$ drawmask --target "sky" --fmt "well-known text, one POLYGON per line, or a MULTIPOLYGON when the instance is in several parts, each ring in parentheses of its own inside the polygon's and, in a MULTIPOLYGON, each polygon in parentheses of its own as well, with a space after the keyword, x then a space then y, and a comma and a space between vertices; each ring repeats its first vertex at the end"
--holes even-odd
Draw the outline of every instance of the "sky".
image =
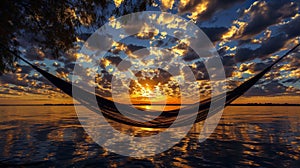
MULTIPOLYGON (((179 0, 163 0, 150 2, 146 7, 146 11, 162 11, 178 15, 195 23, 208 37, 217 51, 224 67, 228 90, 232 89, 264 69, 268 65, 287 51, 300 42, 300 15, 299 11, 300 1, 279 0, 265 1, 243 0, 179 0)), ((111 97, 111 80, 113 75, 122 78, 122 72, 127 72, 130 66, 139 65, 144 65, 129 72, 126 77, 136 76, 137 80, 131 81, 129 91, 132 102, 147 101, 155 97, 156 101, 160 102, 159 94, 167 95, 167 102, 173 103, 178 95, 178 85, 174 80, 181 80, 187 83, 183 62, 178 63, 178 59, 183 60, 185 65, 189 66, 196 80, 190 84, 193 89, 198 89, 200 94, 205 96, 210 94, 212 84, 209 79, 203 62, 213 61, 213 57, 202 60, 195 56, 197 54, 187 45, 191 39, 184 37, 179 40, 155 29, 150 34, 148 25, 139 25, 144 32, 124 39, 120 41, 111 41, 111 48, 106 55, 102 56, 99 62, 99 73, 96 79, 90 77, 91 71, 90 65, 95 65, 84 55, 79 53, 80 47, 84 44, 86 37, 80 36, 76 37, 75 47, 68 50, 59 58, 53 58, 46 52, 26 41, 21 37, 17 37, 21 44, 20 50, 23 57, 36 65, 65 80, 71 81, 75 61, 82 60, 81 70, 86 76, 77 81, 78 84, 98 87, 97 93, 105 97, 111 97), (160 65, 176 71, 177 75, 173 76, 164 70, 160 69, 160 65), (144 57, 146 61, 130 63, 129 58, 144 57), (175 62, 174 66, 163 66, 161 60, 166 58, 171 63, 175 62), (149 47, 159 47, 164 48, 159 50, 150 50, 149 47), (125 63, 122 70, 119 66, 121 62, 125 63)), ((6 72, 0 76, 0 96, 1 104, 38 103, 72 103, 72 99, 63 93, 25 63, 17 61, 15 72, 6 72)), ((300 90, 300 54, 298 49, 276 66, 267 74, 237 102, 247 103, 258 102, 295 103, 299 100, 300 90), (285 96, 285 99, 275 98, 285 96)), ((106 10, 111 11, 116 9, 123 10, 129 7, 121 0, 115 0, 110 3, 106 10)), ((83 25, 80 30, 87 34, 92 33, 87 25, 83 25)), ((126 30, 135 29, 136 24, 131 27, 120 27, 126 30)), ((161 22, 168 22, 169 18, 163 17, 161 22)), ((185 29, 182 25, 178 24, 176 29, 185 29)), ((112 14, 108 20, 112 20, 116 17, 112 14)), ((189 90, 188 92, 195 92, 195 90, 189 90)), ((77 17, 75 12, 73 17, 77 17)))

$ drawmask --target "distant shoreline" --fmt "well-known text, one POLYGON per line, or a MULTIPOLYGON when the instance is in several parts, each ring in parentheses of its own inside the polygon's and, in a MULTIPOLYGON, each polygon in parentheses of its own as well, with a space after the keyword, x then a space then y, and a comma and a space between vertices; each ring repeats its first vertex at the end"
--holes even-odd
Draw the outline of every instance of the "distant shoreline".
MULTIPOLYGON (((231 104, 227 106, 300 106, 300 104, 295 104, 281 103, 283 104, 277 103, 251 103, 247 104, 231 104)), ((0 104, 0 106, 81 106, 81 104, 0 104)), ((168 106, 180 106, 180 104, 166 104, 168 105, 160 104, 152 104, 154 105, 148 104, 132 104, 135 106, 168 106)), ((183 106, 188 106, 192 104, 190 104, 183 104, 183 106)))

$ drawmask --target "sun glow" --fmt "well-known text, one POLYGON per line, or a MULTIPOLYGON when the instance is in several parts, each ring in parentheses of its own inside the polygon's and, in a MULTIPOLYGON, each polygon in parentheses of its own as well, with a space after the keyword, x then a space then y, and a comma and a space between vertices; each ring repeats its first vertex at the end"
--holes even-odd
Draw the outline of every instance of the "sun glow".
POLYGON ((153 88, 152 90, 148 84, 146 84, 146 87, 142 87, 141 92, 141 96, 146 97, 159 97, 163 96, 163 95, 159 87, 160 86, 160 82, 158 85, 154 86, 154 90, 153 88))

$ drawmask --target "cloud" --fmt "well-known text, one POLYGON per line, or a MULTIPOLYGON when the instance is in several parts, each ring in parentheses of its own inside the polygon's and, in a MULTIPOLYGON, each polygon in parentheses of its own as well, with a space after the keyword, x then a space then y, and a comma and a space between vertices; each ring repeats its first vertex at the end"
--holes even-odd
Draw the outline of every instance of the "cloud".
POLYGON ((286 65, 289 65, 289 68, 285 70, 294 70, 299 69, 300 65, 300 51, 298 48, 298 51, 290 55, 291 56, 287 58, 286 61, 288 64, 286 65))
POLYGON ((282 22, 286 19, 296 15, 299 9, 296 3, 289 1, 269 1, 268 3, 265 1, 255 1, 249 8, 244 10, 242 14, 238 20, 234 21, 234 24, 229 31, 229 34, 231 34, 231 37, 235 39, 246 40, 253 37, 253 36, 258 34, 267 29, 269 26, 277 24, 282 22))
POLYGON ((280 26, 279 29, 280 31, 284 31, 287 35, 289 39, 290 38, 296 37, 300 35, 300 30, 299 32, 300 26, 300 14, 297 14, 296 16, 292 18, 293 19, 288 22, 280 26))
POLYGON ((59 63, 55 62, 52 64, 52 66, 57 68, 61 66, 59 63))
POLYGON ((163 11, 165 11, 169 9, 172 9, 173 5, 175 0, 161 0, 161 7, 163 11))
POLYGON ((44 60, 45 56, 45 53, 39 49, 34 47, 30 47, 32 48, 28 49, 25 55, 26 58, 31 61, 35 61, 39 60, 40 61, 44 60))
POLYGON ((130 44, 127 45, 127 44, 119 42, 116 42, 112 48, 107 52, 110 52, 112 54, 117 55, 121 53, 122 51, 126 53, 128 56, 135 57, 142 57, 148 54, 149 54, 149 52, 146 48, 145 46, 142 46, 130 44))
MULTIPOLYGON (((238 19, 233 22, 233 26, 223 27, 203 27, 201 28, 215 45, 220 42, 218 53, 221 57, 224 66, 226 77, 239 77, 243 79, 261 71, 268 63, 263 63, 259 61, 269 58, 267 61, 274 59, 270 55, 279 51, 286 50, 290 42, 294 42, 294 38, 300 35, 300 16, 296 14, 299 10, 297 4, 289 1, 256 1, 250 7, 240 12, 238 19), (255 59, 255 62, 249 62, 255 59), (237 65, 240 65, 238 71, 237 65)), ((97 93, 103 96, 110 96, 110 90, 112 75, 115 71, 117 66, 122 62, 122 66, 117 70, 122 71, 126 71, 133 65, 139 64, 146 68, 157 66, 158 67, 164 67, 169 71, 175 72, 176 77, 182 77, 184 74, 182 69, 183 65, 176 60, 181 57, 186 62, 186 66, 190 68, 198 81, 204 81, 209 79, 207 71, 203 63, 198 59, 199 57, 189 46, 190 40, 182 34, 179 39, 173 38, 166 34, 158 37, 157 30, 153 33, 147 32, 150 26, 146 25, 132 24, 138 22, 133 18, 129 18, 129 23, 125 28, 127 34, 136 30, 146 30, 146 34, 135 35, 128 37, 128 41, 114 42, 109 37, 105 38, 101 36, 93 36, 88 46, 92 49, 100 48, 105 42, 109 45, 116 45, 109 50, 107 55, 100 61, 100 67, 102 71, 96 79, 98 86, 97 93), (137 63, 126 61, 123 55, 127 54, 131 59, 145 57, 152 53, 159 55, 155 61, 150 57, 137 63), (147 49, 148 45, 164 48, 154 52, 147 49), (150 40, 152 43, 147 44, 146 40, 150 40), (98 41, 101 37, 105 41, 98 41), (108 68, 115 69, 110 72, 108 68)), ((265 79, 262 83, 253 89, 251 95, 257 94, 268 95, 278 92, 283 94, 285 90, 288 94, 292 89, 285 86, 291 83, 295 83, 299 81, 299 55, 295 54, 284 60, 288 63, 279 71, 266 74, 265 79), (269 79, 275 79, 279 81, 268 83, 269 79), (276 85, 280 85, 278 89, 276 85)), ((242 0, 191 0, 176 2, 168 1, 163 1, 163 10, 178 7, 180 14, 185 14, 189 17, 196 20, 208 20, 217 12, 224 9, 229 9, 232 5, 244 1, 242 0)), ((48 70, 59 77, 67 79, 68 75, 72 72, 77 58, 82 60, 83 62, 93 64, 83 55, 78 54, 79 48, 75 48, 68 51, 58 58, 54 64, 45 61, 48 65, 42 62, 45 58, 54 59, 49 55, 49 51, 33 47, 27 47, 32 45, 27 44, 25 57, 29 60, 38 63, 46 69, 49 66, 48 70)), ((17 70, 17 74, 7 74, 1 77, 1 85, 7 84, 11 84, 25 88, 11 87, 11 94, 25 89, 29 93, 36 93, 47 94, 42 90, 49 90, 49 95, 53 92, 57 92, 56 88, 48 81, 40 75, 32 75, 31 67, 20 65, 17 70)), ((159 69, 151 79, 156 83, 160 81, 168 87, 173 87, 169 84, 171 75, 159 69)), ((91 81, 96 82, 89 74, 92 70, 79 65, 79 72, 82 72, 81 82, 88 85, 91 81)), ((91 35, 83 32, 79 39, 86 39, 91 35)), ((147 79, 138 76, 140 83, 146 83, 147 79)), ((177 29, 181 23, 176 24, 171 24, 177 29)), ((200 86, 201 92, 205 92, 205 87, 200 86)), ((181 30, 174 33, 180 36, 181 30)), ((168 18, 164 18, 161 22, 166 22, 168 18)), ((203 52, 207 51, 204 45, 203 52)), ((132 73, 142 70, 138 69, 132 73)), ((2 92, 9 92, 2 89, 2 92)), ((217 23, 221 20, 217 18, 217 23)), ((125 75, 133 75, 129 73, 125 75)))
MULTIPOLYGON (((261 45, 257 48, 256 49, 244 48, 239 48, 236 50, 235 59, 236 62, 243 62, 252 60, 256 58, 264 59, 271 54, 272 54, 283 49, 286 45, 290 45, 287 43, 291 40, 290 37, 286 33, 282 32, 282 33, 276 36, 271 37, 268 39, 264 41, 262 41, 261 45)), ((300 32, 297 34, 300 35, 300 32)))
POLYGON ((188 46, 187 52, 184 54, 183 59, 185 61, 192 61, 200 58, 200 57, 194 50, 189 47, 188 46))
POLYGON ((195 20, 206 20, 210 19, 213 15, 214 14, 218 11, 232 7, 234 4, 245 1, 246 0, 190 0, 188 1, 180 1, 180 3, 178 9, 179 13, 182 14, 187 13, 191 13, 190 17, 189 15, 188 17, 195 20))
POLYGON ((100 65, 100 67, 104 69, 108 66, 110 65, 114 65, 116 67, 121 71, 125 71, 128 70, 131 66, 132 65, 130 61, 124 60, 118 56, 106 56, 105 58, 101 60, 100 65))
POLYGON ((266 84, 260 85, 256 85, 249 90, 249 91, 245 93, 245 96, 273 96, 278 95, 289 94, 291 95, 296 94, 290 91, 294 90, 289 88, 291 87, 285 86, 278 80, 274 80, 266 84))
POLYGON ((11 95, 21 95, 21 93, 13 90, 9 88, 4 88, 0 89, 0 94, 11 95))
POLYGON ((212 42, 216 42, 221 40, 222 39, 222 35, 229 30, 227 29, 229 28, 223 27, 202 27, 201 29, 209 38, 212 42))
POLYGON ((18 69, 21 71, 17 71, 17 72, 25 74, 29 74, 32 70, 33 69, 29 66, 25 65, 20 65, 16 66, 21 69, 18 69))
POLYGON ((226 77, 232 77, 234 72, 235 72, 237 68, 236 69, 236 64, 234 60, 234 57, 232 56, 223 56, 221 60, 223 64, 225 72, 226 77))
POLYGON ((113 43, 113 39, 107 35, 101 35, 97 33, 95 33, 91 35, 88 39, 84 45, 85 45, 86 49, 91 51, 100 50, 100 51, 103 50, 107 50, 113 43))
POLYGON ((0 83, 3 84, 13 84, 17 86, 29 86, 29 81, 26 79, 27 75, 18 73, 5 73, 7 74, 3 74, 0 79, 0 83))
POLYGON ((271 54, 276 52, 283 48, 285 46, 286 42, 288 39, 286 35, 282 33, 280 35, 272 37, 265 41, 263 41, 259 47, 255 49, 245 48, 238 48, 236 53, 235 60, 238 62, 243 62, 252 60, 256 58, 260 58, 263 59, 270 55, 271 54))
POLYGON ((240 70, 243 71, 247 71, 253 74, 255 74, 262 71, 264 69, 269 65, 266 64, 261 62, 255 63, 251 62, 253 63, 244 64, 246 63, 242 64, 241 63, 240 70))
POLYGON ((254 50, 253 50, 249 48, 238 48, 235 55, 235 61, 238 62, 243 62, 251 60, 255 58, 255 55, 253 53, 254 50))
POLYGON ((232 56, 222 56, 224 57, 220 57, 222 58, 222 62, 224 66, 232 66, 236 65, 234 59, 234 57, 232 56))
POLYGON ((255 50, 253 54, 261 58, 263 58, 268 55, 273 53, 279 50, 283 47, 284 47, 285 43, 287 39, 287 36, 284 34, 280 34, 280 35, 272 37, 271 38, 267 40, 262 42, 261 46, 255 50))

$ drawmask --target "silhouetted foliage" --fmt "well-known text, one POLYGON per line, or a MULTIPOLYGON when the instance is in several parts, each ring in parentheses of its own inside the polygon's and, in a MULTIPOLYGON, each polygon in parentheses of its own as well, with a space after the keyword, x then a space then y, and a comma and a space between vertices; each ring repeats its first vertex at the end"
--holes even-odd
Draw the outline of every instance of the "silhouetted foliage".
POLYGON ((27 0, 2 0, 0 3, 0 31, 1 35, 0 44, 0 72, 2 73, 7 70, 12 70, 15 57, 6 50, 9 49, 14 52, 21 54, 20 51, 25 50, 24 46, 37 48, 50 54, 52 58, 57 58, 69 49, 73 47, 76 40, 86 33, 91 33, 107 22, 110 17, 113 16, 117 17, 128 13, 146 10, 147 5, 152 4, 150 0, 140 2, 130 1, 126 1, 117 9, 112 1, 102 0, 98 1, 90 0, 80 1, 82 0, 62 0, 58 1, 48 0, 41 0, 37 1, 27 0))

